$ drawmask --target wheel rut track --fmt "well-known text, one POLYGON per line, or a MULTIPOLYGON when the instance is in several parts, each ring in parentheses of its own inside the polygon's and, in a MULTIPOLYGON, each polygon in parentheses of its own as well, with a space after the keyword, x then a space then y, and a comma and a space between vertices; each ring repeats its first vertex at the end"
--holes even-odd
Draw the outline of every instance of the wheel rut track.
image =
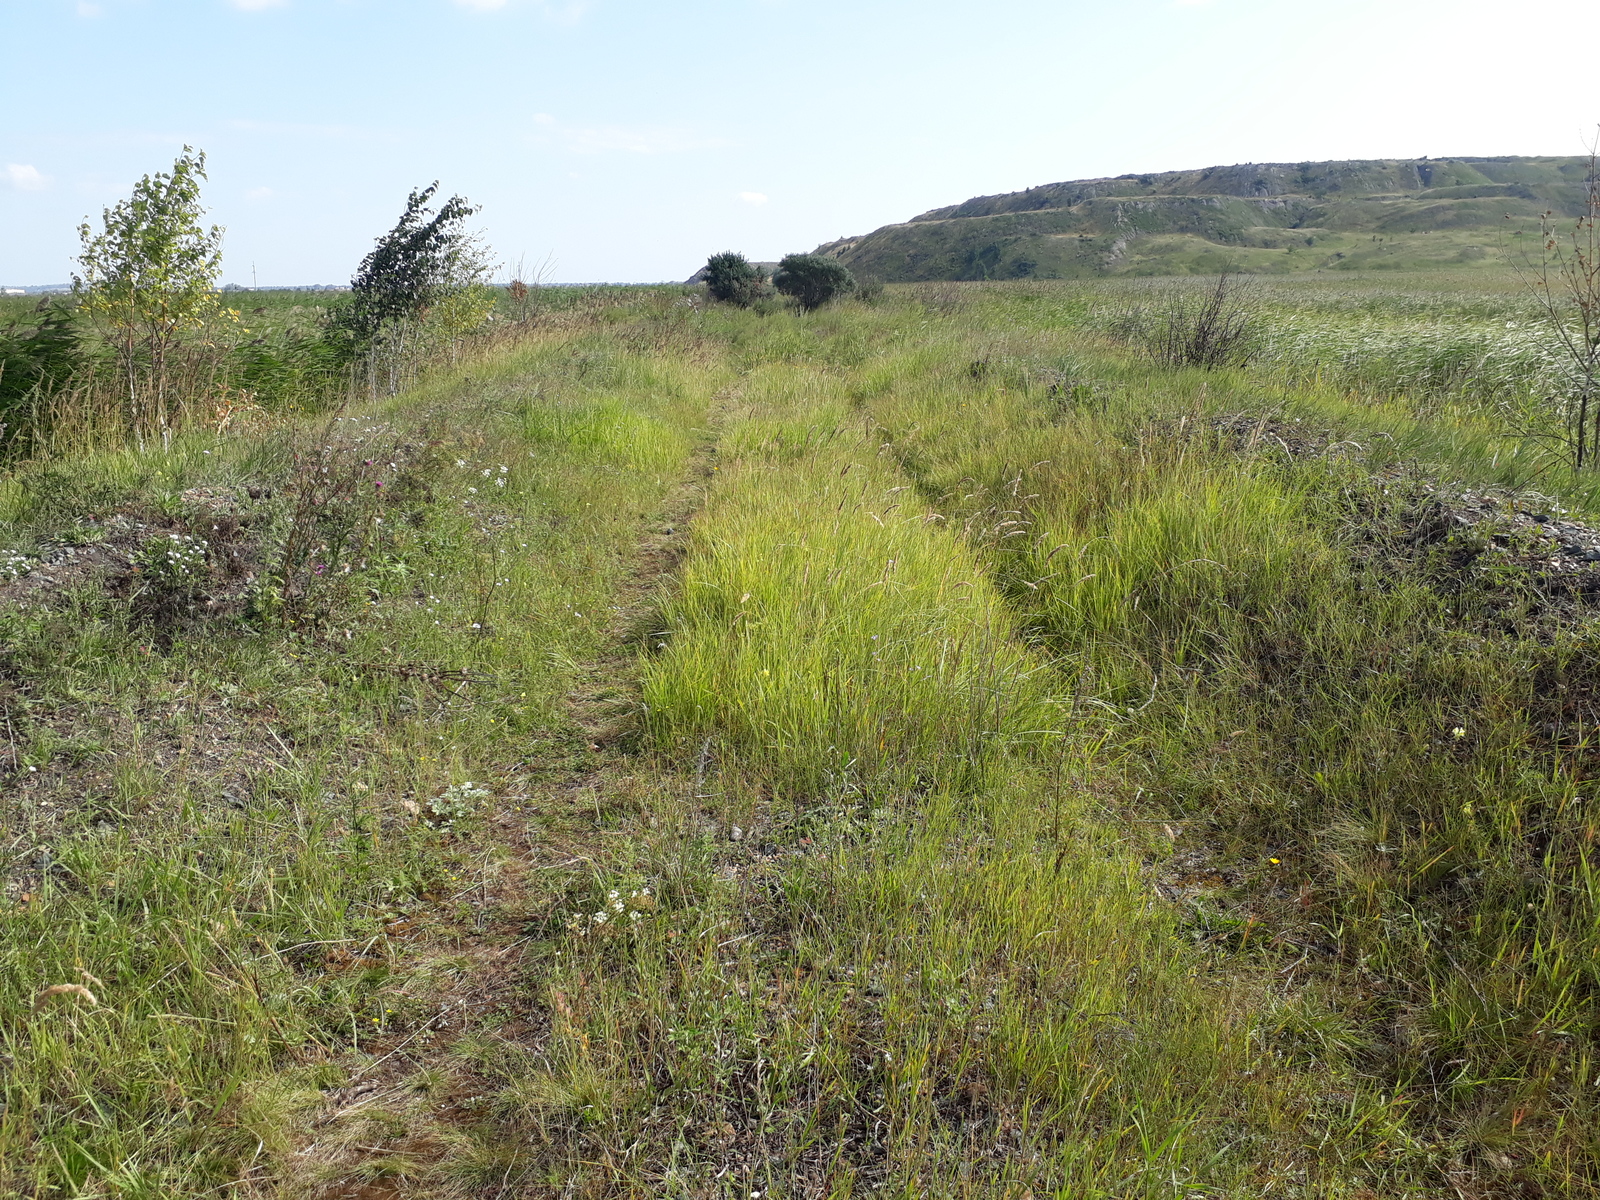
MULTIPOLYGON (((692 453, 688 469, 644 528, 631 571, 615 593, 601 653, 576 665, 565 701, 568 740, 539 762, 521 758, 499 767, 500 793, 552 819, 537 830, 508 804, 497 808, 483 848, 504 855, 476 886, 451 899, 471 906, 471 918, 451 921, 445 913, 432 931, 417 930, 414 972, 447 957, 457 965, 456 980, 440 994, 434 1016, 383 1045, 375 1044, 342 1086, 327 1090, 294 1156, 313 1156, 328 1141, 339 1143, 338 1127, 352 1117, 384 1117, 407 1134, 381 1146, 363 1138, 325 1155, 315 1200, 395 1200, 400 1197, 458 1194, 432 1180, 468 1127, 481 1121, 476 1104, 496 1089, 487 1077, 461 1070, 460 1045, 467 1036, 495 1038, 537 1051, 549 1038, 551 1021, 536 997, 538 971, 527 950, 554 917, 562 882, 600 860, 606 836, 599 798, 605 787, 639 773, 637 654, 654 628, 660 597, 690 550, 689 530, 709 491, 727 410, 737 391, 727 388, 711 398, 710 426, 692 453), (419 1087, 433 1071, 451 1080, 425 1096, 419 1087)), ((261 1160, 243 1177, 251 1195, 281 1194, 281 1176, 261 1160)), ((517 1180, 512 1178, 472 1194, 486 1197, 513 1193, 517 1180)))

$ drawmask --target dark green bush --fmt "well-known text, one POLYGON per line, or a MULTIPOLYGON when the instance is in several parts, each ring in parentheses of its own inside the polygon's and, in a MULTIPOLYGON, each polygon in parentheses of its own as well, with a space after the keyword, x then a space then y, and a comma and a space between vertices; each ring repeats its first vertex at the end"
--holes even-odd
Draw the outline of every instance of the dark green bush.
POLYGON ((849 294, 857 285, 849 269, 836 259, 810 254, 791 254, 783 258, 773 278, 773 283, 777 290, 794 299, 802 310, 810 311, 840 296, 849 294))
POLYGON ((741 253, 729 251, 710 256, 704 270, 704 278, 709 294, 717 301, 748 307, 769 293, 767 277, 762 269, 750 263, 741 253))

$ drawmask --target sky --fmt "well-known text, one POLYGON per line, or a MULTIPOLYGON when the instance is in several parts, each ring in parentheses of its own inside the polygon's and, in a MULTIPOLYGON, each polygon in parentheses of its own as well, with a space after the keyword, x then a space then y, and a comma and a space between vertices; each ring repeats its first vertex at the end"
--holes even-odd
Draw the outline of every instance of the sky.
POLYGON ((187 143, 209 155, 205 203, 226 231, 223 281, 258 286, 346 282, 375 239, 395 223, 410 190, 432 181, 483 206, 476 220, 500 261, 557 283, 686 279, 712 253, 731 248, 765 261, 965 199, 1063 180, 1237 163, 1381 157, 1581 153, 1600 120, 1600 3, 1550 0, 1536 7, 1452 0, 760 0, 0 0, 0 286, 43 285, 71 278, 80 223, 126 195, 141 174, 168 169, 187 143))

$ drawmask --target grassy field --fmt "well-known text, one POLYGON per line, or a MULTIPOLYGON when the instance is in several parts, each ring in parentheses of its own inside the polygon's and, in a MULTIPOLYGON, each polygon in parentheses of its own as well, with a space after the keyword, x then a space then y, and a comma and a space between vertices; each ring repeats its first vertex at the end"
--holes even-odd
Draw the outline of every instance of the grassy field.
POLYGON ((1556 1197, 1600 1192, 1593 1048, 1600 941, 1594 739, 1600 492, 1500 419, 1540 368, 1524 302, 1501 274, 1278 281, 1260 295, 1271 350, 1247 371, 1175 371, 1150 365, 1114 335, 1143 282, 913 285, 801 316, 709 307, 696 289, 620 289, 560 307, 391 401, 318 418, 192 429, 165 450, 110 447, 18 463, 0 480, 0 828, 0 1194, 32 1197, 395 1196, 1556 1197))
POLYGON ((153 374, 148 346, 135 356, 132 378, 112 330, 70 293, 0 297, 0 463, 24 457, 73 455, 106 442, 170 436, 168 405, 171 427, 206 422, 222 425, 327 412, 362 394, 371 400, 411 387, 435 365, 481 356, 488 343, 518 342, 532 321, 604 302, 608 287, 485 288, 471 328, 425 323, 400 350, 355 352, 339 330, 352 300, 348 289, 222 291, 199 331, 189 331, 164 353, 162 371, 153 374))

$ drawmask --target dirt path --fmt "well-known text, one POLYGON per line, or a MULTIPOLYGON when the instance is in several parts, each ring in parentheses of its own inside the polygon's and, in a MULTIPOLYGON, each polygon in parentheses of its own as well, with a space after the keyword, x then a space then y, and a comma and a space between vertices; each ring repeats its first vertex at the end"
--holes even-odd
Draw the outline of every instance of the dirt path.
POLYGON ((727 393, 712 400, 713 427, 693 454, 689 470, 643 528, 633 569, 614 596, 602 653, 574 668, 562 741, 535 758, 521 757, 500 769, 494 792, 503 799, 481 838, 479 876, 454 895, 434 897, 430 914, 413 916, 389 931, 402 948, 390 965, 408 1009, 418 1015, 385 1043, 368 1043, 358 1061, 347 1053, 320 1065, 324 1074, 342 1074, 306 1107, 301 1142, 247 1173, 258 1194, 312 1195, 322 1200, 388 1200, 401 1196, 502 1195, 517 1184, 514 1175, 486 1178, 463 1192, 459 1180, 483 1154, 483 1139, 493 1131, 494 1117, 483 1110, 500 1086, 488 1068, 499 1045, 537 1052, 548 1039, 550 1023, 537 983, 539 965, 529 950, 564 913, 561 901, 571 883, 605 856, 607 839, 623 834, 640 790, 671 785, 637 757, 634 736, 640 711, 635 658, 659 608, 658 597, 687 553, 689 526, 702 506, 712 474, 727 393))

